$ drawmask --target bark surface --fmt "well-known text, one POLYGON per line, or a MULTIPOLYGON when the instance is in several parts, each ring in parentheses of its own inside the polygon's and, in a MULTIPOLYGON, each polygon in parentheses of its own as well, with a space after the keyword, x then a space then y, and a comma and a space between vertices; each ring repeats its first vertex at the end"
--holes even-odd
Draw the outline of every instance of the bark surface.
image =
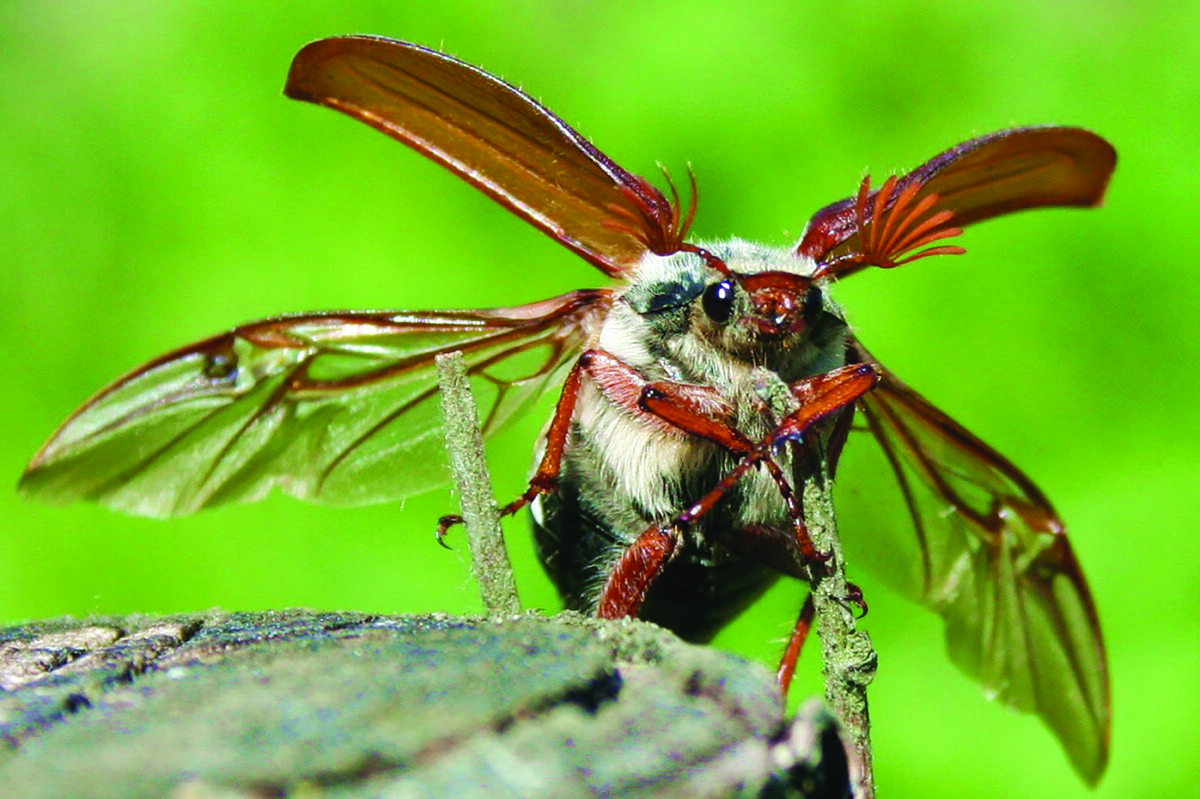
POLYGON ((294 611, 53 620, 0 629, 0 792, 7 797, 102 797, 377 796, 419 797, 644 796, 843 796, 848 785, 844 752, 827 714, 812 707, 786 722, 777 689, 762 667, 714 650, 685 644, 660 628, 630 620, 607 622, 566 614, 551 619, 522 614, 498 621, 444 616, 396 616, 294 611))

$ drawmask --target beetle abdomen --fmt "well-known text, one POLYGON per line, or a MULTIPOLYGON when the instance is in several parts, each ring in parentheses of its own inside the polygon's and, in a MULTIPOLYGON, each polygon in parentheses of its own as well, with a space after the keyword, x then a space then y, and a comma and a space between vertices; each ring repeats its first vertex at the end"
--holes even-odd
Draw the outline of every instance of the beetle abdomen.
MULTIPOLYGON (((780 573, 730 553, 716 539, 733 536, 727 533, 733 523, 730 510, 740 504, 736 490, 703 519, 702 526, 686 531, 682 548, 651 587, 637 617, 668 628, 688 641, 705 642, 761 595, 780 573)), ((628 507, 620 508, 618 498, 587 482, 574 479, 565 468, 569 479, 561 480, 559 490, 536 498, 532 514, 533 532, 538 555, 568 609, 594 614, 601 588, 614 563, 651 522, 629 522, 628 507), (616 526, 610 517, 620 515, 627 520, 616 526)))

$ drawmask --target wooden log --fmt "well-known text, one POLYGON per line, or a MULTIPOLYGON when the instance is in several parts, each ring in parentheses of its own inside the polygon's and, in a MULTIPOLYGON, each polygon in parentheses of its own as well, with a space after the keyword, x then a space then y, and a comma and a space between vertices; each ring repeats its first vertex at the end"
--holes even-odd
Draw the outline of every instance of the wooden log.
POLYGON ((655 626, 631 620, 605 622, 568 613, 551 618, 523 614, 497 620, 441 616, 397 616, 293 611, 53 620, 0 630, 0 796, 61 797, 373 796, 427 797, 715 796, 840 796, 848 792, 845 754, 829 715, 812 705, 787 722, 778 691, 763 667, 715 650, 688 645, 655 626))

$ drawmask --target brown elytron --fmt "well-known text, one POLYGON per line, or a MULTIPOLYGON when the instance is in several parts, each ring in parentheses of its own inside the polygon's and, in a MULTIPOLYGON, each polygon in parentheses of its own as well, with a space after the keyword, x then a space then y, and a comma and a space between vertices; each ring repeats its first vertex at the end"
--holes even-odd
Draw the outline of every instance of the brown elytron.
MULTIPOLYGON (((963 249, 943 242, 975 222, 1030 207, 1097 205, 1116 161, 1112 146, 1088 131, 1060 126, 1006 130, 964 142, 873 191, 865 179, 854 196, 818 211, 794 248, 769 248, 737 241, 696 244, 685 241, 694 210, 626 171, 526 94, 466 63, 415 45, 376 37, 344 37, 313 42, 296 55, 285 90, 289 96, 335 108, 386 133, 447 168, 588 261, 616 284, 519 306, 492 310, 307 314, 254 322, 155 359, 102 390, 66 420, 32 460, 21 482, 25 493, 56 501, 90 499, 128 512, 171 517, 225 502, 250 501, 274 490, 335 505, 387 501, 431 487, 429 463, 441 454, 433 359, 439 352, 463 351, 491 433, 551 386, 563 387, 529 491, 505 507, 506 514, 532 504, 538 547, 567 604, 609 616, 637 614, 703 641, 781 575, 799 576, 826 557, 808 540, 795 490, 819 449, 835 463, 854 416, 881 448, 909 511, 921 562, 913 597, 943 616, 954 661, 1008 704, 1039 714, 1062 742, 1079 773, 1094 783, 1107 762, 1110 720, 1108 669, 1093 601, 1057 514, 1038 488, 1011 463, 923 399, 870 357, 826 295, 830 282, 873 266, 892 267, 963 249), (771 384, 789 391, 799 410, 778 413, 765 394, 771 384)), ((786 683, 804 630, 804 614, 779 672, 786 683)))

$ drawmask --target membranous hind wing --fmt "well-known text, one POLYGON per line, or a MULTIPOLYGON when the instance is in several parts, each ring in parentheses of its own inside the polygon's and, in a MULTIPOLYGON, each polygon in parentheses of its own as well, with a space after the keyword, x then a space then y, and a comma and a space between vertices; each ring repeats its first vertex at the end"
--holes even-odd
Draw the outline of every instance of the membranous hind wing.
MULTIPOLYGON (((949 652, 954 662, 1007 705, 1040 715, 1063 744, 1078 771, 1093 784, 1103 772, 1109 751, 1111 703, 1106 657, 1093 600, 1059 518, 1042 492, 1012 464, 881 367, 881 384, 859 401, 862 423, 879 444, 895 479, 915 532, 916 553, 868 551, 885 546, 890 534, 879 529, 859 530, 846 542, 852 558, 862 548, 865 561, 881 568, 882 577, 944 618, 949 652)), ((904 537, 891 533, 892 545, 904 549, 904 537)), ((872 360, 860 347, 858 358, 872 360)))
MULTIPOLYGON (((916 537, 891 534, 886 519, 846 537, 851 559, 873 562, 890 582, 944 617, 951 658, 1007 704, 1039 714, 1063 743, 1079 773, 1094 784, 1106 765, 1109 745, 1110 701, 1106 659, 1094 604, 1058 516, 1042 493, 1011 463, 881 368, 881 383, 857 403, 866 428, 875 437, 899 487, 898 511, 910 514, 916 537)), ((905 175, 888 179, 873 191, 865 178, 857 195, 825 207, 813 216, 795 252, 816 262, 816 275, 837 280, 870 266, 895 267, 930 255, 962 253, 963 248, 943 243, 973 223, 1024 209, 1058 206, 1090 207, 1101 203, 1117 157, 1110 143, 1087 130, 1065 127, 1031 127, 1002 131, 973 139, 946 150, 905 175)), ((865 513, 877 513, 888 502, 875 485, 865 513)), ((850 361, 873 361, 857 342, 851 342, 850 361)), ((843 461, 861 460, 852 446, 843 461)))
MULTIPOLYGON (((433 359, 440 352, 463 350, 491 432, 549 384, 560 379, 611 303, 609 291, 578 291, 523 307, 486 311, 306 314, 259 321, 160 357, 107 388, 70 417, 34 459, 22 481, 23 491, 50 500, 91 499, 118 509, 154 516, 179 515, 224 502, 253 500, 276 488, 298 497, 343 505, 382 501, 421 491, 440 480, 441 447, 433 359)), ((296 54, 284 90, 288 96, 328 106, 377 128, 443 166, 612 276, 623 276, 647 252, 667 254, 680 248, 690 218, 645 180, 627 172, 528 95, 464 62, 412 44, 377 37, 351 36, 315 41, 296 54)))
POLYGON ((496 430, 549 387, 557 386, 611 300, 606 290, 581 290, 530 305, 495 310, 408 312, 339 312, 288 316, 252 323, 157 358, 107 387, 71 416, 33 459, 20 484, 23 492, 50 501, 92 500, 122 511, 160 517, 190 513, 215 504, 256 500, 274 489, 305 499, 346 506, 384 501, 430 489, 444 480, 444 458, 434 359, 440 353, 463 351, 487 434, 496 430))

